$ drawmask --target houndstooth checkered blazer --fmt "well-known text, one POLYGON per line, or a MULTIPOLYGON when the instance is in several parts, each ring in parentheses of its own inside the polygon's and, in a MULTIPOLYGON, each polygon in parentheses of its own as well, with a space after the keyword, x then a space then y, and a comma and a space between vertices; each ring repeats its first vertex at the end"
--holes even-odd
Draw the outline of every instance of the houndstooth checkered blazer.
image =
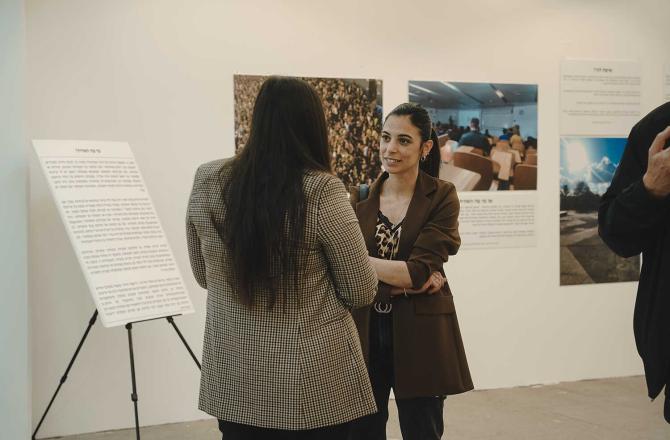
POLYGON ((218 160, 200 166, 196 174, 187 214, 187 239, 191 266, 197 282, 208 291, 199 408, 218 419, 266 428, 299 430, 338 424, 375 412, 376 408, 355 325, 349 309, 369 304, 376 293, 377 282, 356 217, 348 201, 343 184, 335 177, 326 173, 308 172, 303 180, 306 200, 305 243, 308 249, 304 273, 288 293, 285 312, 280 305, 268 311, 265 295, 257 295, 252 310, 243 305, 230 281, 232 270, 229 251, 219 237, 212 221, 222 222, 228 213, 222 201, 221 188, 230 178, 230 161, 218 160))

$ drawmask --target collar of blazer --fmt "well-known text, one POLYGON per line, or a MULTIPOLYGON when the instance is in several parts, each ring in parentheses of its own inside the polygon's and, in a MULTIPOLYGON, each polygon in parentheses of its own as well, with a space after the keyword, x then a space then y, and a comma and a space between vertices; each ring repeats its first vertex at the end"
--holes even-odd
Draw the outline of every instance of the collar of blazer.
MULTIPOLYGON (((432 200, 430 196, 435 190, 437 186, 435 180, 423 171, 419 171, 414 192, 403 223, 397 258, 399 260, 407 260, 416 239, 427 218, 432 200)), ((378 257, 377 247, 375 239, 375 231, 380 202, 380 194, 383 182, 389 177, 388 173, 384 172, 371 184, 368 198, 356 204, 356 212, 368 251, 372 257, 378 257)))

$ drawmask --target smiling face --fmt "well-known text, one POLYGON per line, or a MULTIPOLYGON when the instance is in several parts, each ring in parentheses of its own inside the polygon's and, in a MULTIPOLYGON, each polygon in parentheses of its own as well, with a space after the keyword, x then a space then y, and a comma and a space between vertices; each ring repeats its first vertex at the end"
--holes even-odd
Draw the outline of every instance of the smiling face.
POLYGON ((410 116, 404 116, 390 115, 385 122, 383 127, 380 145, 380 154, 384 168, 390 174, 401 174, 407 172, 413 172, 417 170, 420 158, 428 154, 432 146, 432 141, 422 142, 419 128, 412 124, 410 116))

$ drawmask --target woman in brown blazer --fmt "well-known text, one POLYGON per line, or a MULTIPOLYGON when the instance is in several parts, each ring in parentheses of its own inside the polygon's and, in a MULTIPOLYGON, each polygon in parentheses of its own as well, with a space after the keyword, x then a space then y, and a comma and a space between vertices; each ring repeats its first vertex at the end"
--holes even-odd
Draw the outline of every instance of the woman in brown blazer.
POLYGON ((360 201, 358 188, 351 193, 351 200, 357 214, 370 257, 380 282, 374 305, 354 310, 354 315, 366 359, 379 413, 362 418, 353 425, 350 439, 384 440, 390 389, 394 390, 403 439, 438 440, 443 434, 443 403, 446 395, 461 393, 473 389, 450 289, 446 283, 443 287, 443 265, 450 255, 455 255, 460 245, 458 226, 459 202, 454 185, 438 179, 440 156, 429 116, 425 109, 415 104, 402 104, 392 111, 385 120, 380 143, 380 153, 385 172, 370 186, 368 197, 360 201))

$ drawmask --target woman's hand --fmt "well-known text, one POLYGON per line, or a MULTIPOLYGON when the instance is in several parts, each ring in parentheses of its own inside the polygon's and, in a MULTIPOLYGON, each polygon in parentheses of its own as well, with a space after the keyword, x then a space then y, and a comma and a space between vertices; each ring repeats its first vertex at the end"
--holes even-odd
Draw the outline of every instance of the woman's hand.
POLYGON ((446 282, 446 278, 442 276, 442 273, 435 271, 431 275, 421 288, 417 289, 405 289, 396 287, 392 287, 391 292, 391 296, 401 295, 420 294, 422 293, 433 294, 441 290, 446 282))
POLYGON ((428 294, 433 294, 439 292, 446 283, 446 278, 441 273, 436 271, 437 272, 433 272, 427 281, 423 286, 428 294))

